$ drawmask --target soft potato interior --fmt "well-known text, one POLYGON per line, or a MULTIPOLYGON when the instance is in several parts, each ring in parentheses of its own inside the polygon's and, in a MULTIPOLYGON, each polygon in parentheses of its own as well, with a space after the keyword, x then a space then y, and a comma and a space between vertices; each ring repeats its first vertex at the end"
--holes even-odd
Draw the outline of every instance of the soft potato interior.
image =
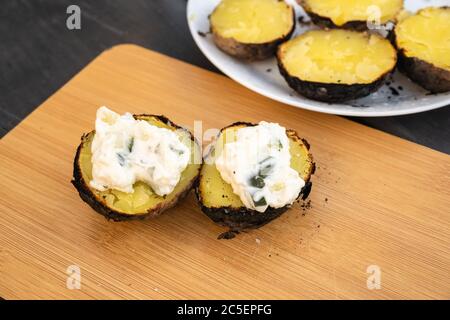
POLYGON ((394 68, 397 58, 396 51, 389 41, 377 35, 345 30, 333 29, 335 30, 315 30, 307 32, 281 45, 278 53, 285 68, 290 75, 306 81, 325 83, 350 84, 370 84, 394 68))
POLYGON ((334 24, 338 26, 341 26, 350 21, 369 21, 374 22, 374 20, 378 21, 383 24, 389 21, 395 20, 396 16, 403 8, 403 0, 301 0, 309 10, 318 15, 324 17, 331 19, 334 24))
POLYGON ((402 49, 407 57, 416 57, 432 64, 436 66, 450 71, 450 8, 434 8, 430 7, 422 10, 417 13, 402 20, 397 26, 395 30, 397 46, 402 49))
POLYGON ((210 19, 212 27, 218 34, 225 38, 232 38, 242 43, 261 44, 275 40, 285 36, 291 31, 294 21, 293 12, 292 8, 283 1, 273 0, 223 0, 211 15, 210 19))
MULTIPOLYGON (((225 182, 222 178, 213 161, 222 151, 224 144, 235 141, 236 133, 238 129, 247 125, 243 124, 230 127, 222 131, 217 139, 213 148, 210 153, 206 158, 202 168, 199 184, 199 188, 202 204, 207 207, 212 208, 217 208, 228 207, 237 209, 245 206, 237 195, 233 191, 231 185, 225 182)), ((290 141, 291 167, 299 173, 300 177, 306 181, 309 180, 313 166, 313 162, 306 145, 297 136, 294 131, 287 130, 287 133, 290 141)))
MULTIPOLYGON (((169 195, 162 197, 154 193, 150 186, 142 182, 138 182, 134 184, 134 193, 126 193, 113 189, 101 191, 91 188, 98 201, 110 208, 125 214, 143 214, 165 201, 170 201, 179 195, 190 183, 198 173, 200 165, 199 158, 201 154, 200 148, 191 139, 189 133, 183 130, 177 130, 182 142, 191 149, 191 160, 187 167, 182 173, 179 183, 169 195)), ((88 184, 92 179, 91 146, 95 133, 91 132, 84 140, 79 159, 79 163, 84 181, 88 184)), ((166 124, 155 117, 149 116, 138 116, 139 119, 148 121, 150 124, 172 130, 177 129, 166 124)))

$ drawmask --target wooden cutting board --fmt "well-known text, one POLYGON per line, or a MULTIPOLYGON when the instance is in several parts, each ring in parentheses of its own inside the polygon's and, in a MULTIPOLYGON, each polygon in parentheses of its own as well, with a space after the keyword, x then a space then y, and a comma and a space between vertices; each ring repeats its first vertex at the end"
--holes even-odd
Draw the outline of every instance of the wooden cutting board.
POLYGON ((450 298, 450 157, 446 155, 335 116, 314 113, 283 105, 253 93, 229 79, 136 46, 121 45, 102 54, 0 141, 0 296, 7 299, 21 298, 204 298, 288 298, 337 298, 450 298), (317 165, 309 210, 297 204, 280 218, 258 230, 241 234, 233 240, 216 240, 225 229, 214 224, 200 211, 192 193, 175 208, 154 220, 118 223, 109 222, 82 202, 71 184, 73 156, 82 134, 93 129, 96 109, 104 104, 119 112, 165 114, 177 123, 193 128, 195 120, 202 121, 203 130, 222 127, 236 121, 273 121, 296 130, 310 142, 317 165), (67 289, 68 266, 79 266, 81 274, 81 289, 67 289), (367 289, 368 269, 379 270, 381 289, 367 289))

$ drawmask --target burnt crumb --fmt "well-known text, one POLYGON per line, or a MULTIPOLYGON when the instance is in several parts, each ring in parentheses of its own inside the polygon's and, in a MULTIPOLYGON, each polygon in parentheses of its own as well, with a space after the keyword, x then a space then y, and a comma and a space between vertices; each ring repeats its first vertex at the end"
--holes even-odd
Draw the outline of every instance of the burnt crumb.
POLYGON ((271 257, 271 254, 269 254, 268 257, 271 257))
POLYGON ((318 223, 317 228, 320 228, 320 224, 319 225, 318 223))
POLYGON ((235 238, 238 233, 239 235, 239 231, 235 230, 230 230, 228 231, 223 233, 219 235, 217 239, 219 240, 224 239, 228 240, 231 239, 235 238))
POLYGON ((392 94, 392 95, 396 96, 400 95, 399 94, 398 90, 391 86, 389 88, 392 94))
POLYGON ((311 20, 304 20, 307 18, 304 16, 299 16, 298 21, 300 25, 305 26, 309 26, 313 23, 312 22, 311 20))
POLYGON ((205 38, 210 32, 207 32, 197 31, 198 35, 205 38))
POLYGON ((385 85, 386 84, 388 86, 390 86, 391 82, 390 81, 386 81, 385 85))
POLYGON ((403 91, 403 87, 402 86, 398 86, 397 88, 399 91, 403 91))
POLYGON ((388 96, 388 100, 391 100, 392 98, 392 96, 388 96))
POLYGON ((266 68, 266 72, 270 73, 271 71, 272 73, 272 68, 268 68, 267 70, 266 68))
POLYGON ((328 198, 323 199, 326 201, 324 202, 328 202, 328 198))
MULTIPOLYGON (((300 206, 304 212, 305 211, 308 210, 312 208, 311 201, 311 200, 306 201, 308 202, 303 202, 300 206)), ((304 215, 303 213, 302 215, 304 215)))

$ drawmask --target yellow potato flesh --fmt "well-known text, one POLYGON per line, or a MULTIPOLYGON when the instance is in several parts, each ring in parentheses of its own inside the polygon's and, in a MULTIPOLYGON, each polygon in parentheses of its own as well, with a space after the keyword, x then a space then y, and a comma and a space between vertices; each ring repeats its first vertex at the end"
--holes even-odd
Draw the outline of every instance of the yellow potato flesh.
POLYGON ((397 56, 396 51, 389 41, 379 36, 358 32, 337 29, 335 30, 316 30, 305 33, 281 46, 279 53, 285 68, 289 74, 305 81, 325 83, 358 84, 370 84, 395 67, 397 56))
POLYGON ((450 8, 428 8, 420 11, 415 15, 410 16, 401 21, 397 26, 395 32, 396 36, 396 40, 398 47, 404 50, 404 54, 409 57, 415 57, 439 67, 450 71, 450 8))
POLYGON ((282 1, 274 0, 223 0, 218 6, 212 14, 210 19, 213 29, 220 35, 225 38, 232 38, 242 43, 251 44, 260 44, 273 41, 287 35, 291 30, 294 22, 293 11, 287 4, 282 1))

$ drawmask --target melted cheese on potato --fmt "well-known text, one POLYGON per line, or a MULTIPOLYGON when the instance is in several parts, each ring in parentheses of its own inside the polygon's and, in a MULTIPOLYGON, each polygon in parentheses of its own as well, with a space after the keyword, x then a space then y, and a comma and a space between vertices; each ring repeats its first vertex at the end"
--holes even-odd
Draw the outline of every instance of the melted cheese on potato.
POLYGON ((349 84, 366 84, 371 83, 393 68, 396 63, 396 52, 389 41, 379 36, 356 32, 336 29, 327 31, 321 30, 316 30, 305 33, 281 46, 278 53, 285 68, 290 75, 305 81, 324 83, 349 84))
POLYGON ((403 49, 406 56, 411 57, 416 57, 443 69, 450 70, 450 8, 428 8, 418 12, 418 13, 405 19, 397 26, 395 31, 397 44, 399 48, 403 49))
POLYGON ((218 34, 225 38, 232 38, 242 43, 253 44, 260 44, 272 41, 287 35, 291 30, 294 22, 293 9, 283 1, 273 0, 222 0, 212 14, 210 19, 212 27, 218 34))
POLYGON ((322 17, 326 17, 332 20, 335 25, 341 26, 350 21, 369 21, 378 20, 378 22, 383 23, 393 20, 403 7, 403 0, 303 0, 305 5, 314 13, 322 17))

